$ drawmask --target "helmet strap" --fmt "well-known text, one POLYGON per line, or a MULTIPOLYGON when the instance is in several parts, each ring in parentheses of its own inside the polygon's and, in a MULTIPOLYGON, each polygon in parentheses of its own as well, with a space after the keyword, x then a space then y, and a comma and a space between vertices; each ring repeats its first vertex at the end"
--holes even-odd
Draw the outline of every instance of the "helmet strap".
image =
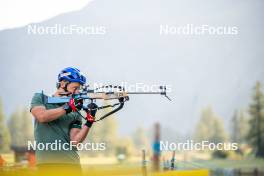
MULTIPOLYGON (((67 88, 70 83, 69 81, 65 81, 65 86, 63 88, 65 92, 68 92, 67 88)), ((58 90, 61 86, 61 83, 59 82, 58 83, 57 81, 56 86, 58 90)))
POLYGON ((57 82, 56 84, 56 88, 59 89, 61 84, 59 83, 61 82, 57 82))
POLYGON ((67 88, 70 83, 71 82, 67 81, 65 82, 64 91, 67 92, 68 92, 67 88))

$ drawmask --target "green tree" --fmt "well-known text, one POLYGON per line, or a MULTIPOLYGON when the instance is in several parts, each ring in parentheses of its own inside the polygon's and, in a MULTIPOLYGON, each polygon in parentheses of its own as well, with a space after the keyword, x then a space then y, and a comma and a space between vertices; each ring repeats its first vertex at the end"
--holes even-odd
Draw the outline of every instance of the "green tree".
POLYGON ((227 134, 224 128, 224 123, 222 119, 217 116, 215 116, 214 121, 214 125, 213 127, 214 129, 211 137, 210 140, 211 141, 215 143, 225 142, 228 138, 227 134))
POLYGON ((254 86, 254 91, 252 99, 253 99, 253 101, 250 105, 249 110, 250 115, 250 119, 249 121, 250 127, 248 135, 248 140, 250 144, 252 144, 253 147, 256 152, 256 157, 264 157, 264 96, 262 90, 262 86, 260 82, 257 82, 255 88, 254 86))
POLYGON ((207 140, 213 143, 217 143, 226 141, 227 139, 227 135, 224 128, 224 124, 221 118, 219 117, 215 114, 210 106, 209 106, 202 110, 202 112, 201 117, 196 126, 194 136, 195 140, 200 141, 207 140))
POLYGON ((234 115, 233 116, 231 121, 232 127, 231 126, 232 131, 231 134, 231 138, 232 142, 235 142, 241 144, 246 142, 246 139, 249 128, 248 122, 248 118, 246 116, 244 111, 240 110, 241 111, 235 111, 234 115))
POLYGON ((4 112, 3 111, 3 105, 1 99, 0 100, 0 151, 5 152, 9 150, 10 146, 10 134, 6 125, 4 112))
POLYGON ((33 127, 32 118, 30 114, 27 109, 19 109, 12 113, 12 114, 9 120, 8 125, 11 136, 11 145, 14 146, 26 146, 28 141, 33 140, 33 127))
POLYGON ((146 131, 145 132, 144 128, 140 127, 138 128, 137 128, 133 135, 133 140, 134 144, 138 150, 143 150, 141 149, 149 150, 150 148, 150 141, 147 136, 146 131))
POLYGON ((123 154, 124 154, 126 158, 128 158, 132 156, 134 152, 135 148, 132 138, 128 137, 122 137, 124 138, 120 138, 118 144, 116 146, 116 155, 123 154))

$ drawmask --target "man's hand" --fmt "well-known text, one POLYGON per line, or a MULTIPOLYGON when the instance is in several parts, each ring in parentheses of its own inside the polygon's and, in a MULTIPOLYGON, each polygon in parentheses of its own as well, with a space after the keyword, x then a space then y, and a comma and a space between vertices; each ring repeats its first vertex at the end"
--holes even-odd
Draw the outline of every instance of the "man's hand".
POLYGON ((66 114, 70 113, 71 112, 75 112, 81 110, 83 106, 83 99, 81 99, 71 98, 69 102, 64 105, 63 108, 66 112, 66 114))
POLYGON ((87 127, 91 128, 92 125, 95 120, 95 116, 97 111, 98 106, 94 103, 89 103, 87 107, 89 109, 85 112, 87 112, 86 120, 87 120, 85 124, 87 127))
POLYGON ((91 103, 87 105, 89 111, 92 116, 95 117, 97 110, 98 106, 94 103, 91 103))

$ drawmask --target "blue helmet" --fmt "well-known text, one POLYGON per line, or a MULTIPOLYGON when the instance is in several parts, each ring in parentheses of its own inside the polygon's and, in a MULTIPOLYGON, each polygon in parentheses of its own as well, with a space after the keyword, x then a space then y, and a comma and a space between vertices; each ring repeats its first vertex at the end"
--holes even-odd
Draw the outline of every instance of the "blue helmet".
POLYGON ((65 80, 71 82, 77 82, 81 84, 82 85, 84 85, 86 82, 86 77, 83 75, 82 74, 79 69, 72 67, 68 67, 64 69, 59 73, 58 78, 58 82, 59 82, 63 80, 65 80))

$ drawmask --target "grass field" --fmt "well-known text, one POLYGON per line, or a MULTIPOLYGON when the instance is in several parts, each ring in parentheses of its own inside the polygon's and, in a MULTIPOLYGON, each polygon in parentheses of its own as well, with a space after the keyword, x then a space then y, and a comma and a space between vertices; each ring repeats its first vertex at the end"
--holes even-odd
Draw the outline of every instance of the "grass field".
MULTIPOLYGON (((246 171, 251 170, 257 168, 263 171, 264 165, 264 159, 246 158, 248 159, 234 160, 222 159, 200 160, 182 161, 184 160, 176 160, 175 165, 177 172, 163 172, 155 174, 151 172, 151 161, 147 161, 147 169, 148 175, 173 175, 177 173, 176 175, 201 175, 207 176, 209 171, 214 171, 224 169, 241 169, 246 171)), ((82 164, 83 172, 87 175, 108 175, 112 176, 117 175, 142 175, 142 163, 140 157, 135 157, 125 161, 119 164, 115 157, 106 157, 100 156, 102 157, 82 157, 82 164)), ((2 155, 5 160, 7 161, 6 170, 13 170, 17 168, 21 168, 22 164, 18 165, 14 163, 13 154, 11 153, 2 155)), ((164 163, 161 162, 161 172, 163 169, 164 163)), ((26 168, 26 163, 24 163, 22 168, 26 168)))
POLYGON ((207 168, 212 170, 215 169, 224 169, 222 168, 229 169, 251 169, 253 168, 264 169, 264 159, 248 159, 238 160, 218 159, 214 159, 212 160, 201 160, 186 162, 179 162, 178 164, 176 163, 179 169, 190 168, 190 169, 195 168, 207 168))

